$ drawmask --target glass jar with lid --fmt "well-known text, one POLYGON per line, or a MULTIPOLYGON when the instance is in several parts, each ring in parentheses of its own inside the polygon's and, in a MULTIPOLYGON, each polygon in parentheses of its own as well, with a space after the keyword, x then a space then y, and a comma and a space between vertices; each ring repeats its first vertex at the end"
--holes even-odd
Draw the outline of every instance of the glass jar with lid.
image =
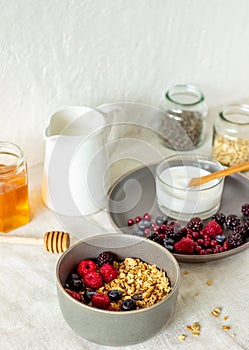
POLYGON ((226 166, 230 166, 238 164, 249 161, 249 105, 243 104, 232 104, 230 105, 226 105, 221 107, 219 114, 216 120, 214 125, 213 138, 213 146, 212 153, 213 157, 221 163, 226 166))
POLYGON ((200 146, 203 142, 205 137, 206 119, 208 112, 208 108, 203 94, 195 85, 174 85, 167 91, 161 104, 161 107, 165 112, 161 119, 160 128, 159 132, 165 146, 172 149, 184 151, 193 149, 200 146))
POLYGON ((0 142, 0 232, 8 232, 21 226, 29 222, 29 213, 28 188, 27 167, 23 152, 17 145, 9 142, 0 142))

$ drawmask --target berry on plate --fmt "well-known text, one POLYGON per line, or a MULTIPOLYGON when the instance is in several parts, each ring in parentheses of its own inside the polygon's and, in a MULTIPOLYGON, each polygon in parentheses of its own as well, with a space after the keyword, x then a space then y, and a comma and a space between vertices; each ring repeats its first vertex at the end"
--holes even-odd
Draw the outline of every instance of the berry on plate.
POLYGON ((210 237, 214 237, 218 235, 222 235, 223 231, 222 227, 214 220, 208 222, 204 229, 205 234, 206 234, 210 237))
POLYGON ((194 252, 195 246, 195 242, 191 239, 187 237, 187 238, 184 237, 179 241, 174 244, 174 249, 177 253, 184 254, 192 254, 194 252))
POLYGON ((192 217, 194 218, 191 218, 187 224, 187 228, 191 229, 193 231, 197 231, 197 232, 203 229, 203 223, 201 219, 202 218, 196 217, 192 217))

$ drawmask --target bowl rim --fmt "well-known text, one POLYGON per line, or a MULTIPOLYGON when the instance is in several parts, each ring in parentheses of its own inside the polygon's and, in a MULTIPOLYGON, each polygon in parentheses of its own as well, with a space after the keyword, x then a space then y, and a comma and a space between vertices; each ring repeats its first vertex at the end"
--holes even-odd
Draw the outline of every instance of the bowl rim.
POLYGON ((86 238, 75 243, 68 248, 60 257, 57 262, 56 267, 56 282, 57 286, 65 297, 68 298, 72 302, 74 302, 81 307, 90 311, 98 313, 99 312, 107 315, 114 314, 118 317, 121 315, 125 315, 129 316, 129 315, 148 312, 151 309, 160 307, 160 305, 171 299, 178 290, 180 282, 180 267, 178 262, 174 255, 164 248, 158 244, 143 237, 137 236, 127 235, 133 239, 141 242, 144 241, 149 244, 155 245, 156 248, 160 250, 165 254, 169 256, 173 263, 176 269, 176 280, 174 285, 171 289, 169 294, 164 298, 156 303, 148 307, 136 310, 131 310, 128 312, 123 312, 115 311, 100 309, 90 306, 80 302, 73 298, 67 293, 60 280, 59 275, 59 271, 61 263, 65 256, 76 247, 82 244, 87 243, 94 240, 98 238, 118 236, 123 238, 125 235, 122 233, 113 233, 109 234, 103 234, 86 238))

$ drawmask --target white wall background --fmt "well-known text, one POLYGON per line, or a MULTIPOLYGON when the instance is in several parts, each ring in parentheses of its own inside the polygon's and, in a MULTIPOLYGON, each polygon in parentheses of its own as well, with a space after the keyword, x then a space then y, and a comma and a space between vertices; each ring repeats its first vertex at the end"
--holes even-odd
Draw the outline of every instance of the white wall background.
POLYGON ((42 133, 50 114, 63 107, 73 105, 96 106, 103 103, 118 101, 135 101, 158 106, 164 90, 173 83, 190 83, 198 85, 204 93, 211 112, 215 114, 221 104, 233 102, 249 102, 249 1, 244 0, 76 0, 0 0, 0 139, 15 142, 23 148, 30 166, 43 162, 44 144, 42 133))

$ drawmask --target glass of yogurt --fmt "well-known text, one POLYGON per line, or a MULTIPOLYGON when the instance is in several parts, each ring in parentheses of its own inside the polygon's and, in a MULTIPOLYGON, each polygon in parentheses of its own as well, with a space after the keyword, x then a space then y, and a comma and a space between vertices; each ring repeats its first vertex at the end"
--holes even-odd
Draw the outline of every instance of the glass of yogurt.
POLYGON ((178 154, 166 158, 157 166, 156 173, 156 192, 157 204, 160 210, 173 219, 188 221, 192 217, 199 216, 202 220, 210 217, 219 210, 223 191, 224 181, 224 177, 216 179, 199 186, 191 187, 188 186, 190 180, 194 177, 200 177, 223 169, 223 166, 217 161, 211 158, 202 155, 198 155, 193 153, 194 154, 178 154))

